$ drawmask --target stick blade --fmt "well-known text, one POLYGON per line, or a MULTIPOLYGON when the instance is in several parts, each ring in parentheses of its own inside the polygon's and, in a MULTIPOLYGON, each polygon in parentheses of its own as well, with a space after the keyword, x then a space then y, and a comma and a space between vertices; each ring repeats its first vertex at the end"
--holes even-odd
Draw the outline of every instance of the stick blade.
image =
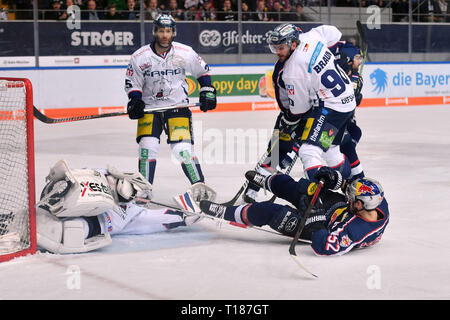
POLYGON ((306 272, 315 278, 318 278, 318 276, 312 272, 307 268, 305 267, 299 258, 295 253, 290 255, 295 262, 306 272))

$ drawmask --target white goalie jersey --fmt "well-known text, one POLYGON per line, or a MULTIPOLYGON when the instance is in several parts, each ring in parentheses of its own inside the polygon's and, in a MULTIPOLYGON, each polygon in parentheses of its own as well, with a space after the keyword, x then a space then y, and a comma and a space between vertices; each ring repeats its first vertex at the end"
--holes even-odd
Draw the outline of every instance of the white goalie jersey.
POLYGON ((341 32, 334 26, 321 26, 299 36, 300 43, 296 49, 285 63, 282 77, 285 84, 287 94, 289 101, 289 106, 292 113, 299 114, 307 112, 311 107, 313 100, 318 99, 323 101, 325 107, 341 112, 348 112, 353 110, 356 106, 353 86, 349 78, 335 61, 334 56, 328 48, 332 46, 340 40, 341 36, 341 32))
POLYGON ((172 42, 172 47, 163 57, 155 53, 150 45, 145 45, 132 54, 126 73, 125 88, 127 95, 134 91, 142 92, 142 99, 146 105, 146 109, 150 109, 158 107, 165 107, 188 102, 188 94, 189 90, 185 75, 189 74, 193 76, 197 79, 203 75, 209 75, 209 66, 191 47, 177 42, 172 42))
POLYGON ((179 211, 174 208, 161 207, 157 208, 148 208, 152 194, 152 185, 139 173, 125 173, 109 165, 107 169, 71 169, 65 160, 60 160, 51 168, 39 201, 36 206, 37 241, 38 247, 54 253, 75 253, 88 252, 112 244, 111 235, 124 234, 139 235, 165 231, 197 222, 200 218, 196 215, 200 210, 194 201, 191 190, 175 198, 176 202, 184 211, 179 211))

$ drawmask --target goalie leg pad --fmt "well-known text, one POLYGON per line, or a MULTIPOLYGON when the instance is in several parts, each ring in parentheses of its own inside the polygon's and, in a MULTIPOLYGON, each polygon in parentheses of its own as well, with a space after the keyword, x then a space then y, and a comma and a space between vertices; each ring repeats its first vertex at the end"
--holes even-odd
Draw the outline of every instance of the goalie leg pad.
POLYGON ((89 229, 87 221, 81 218, 62 220, 56 217, 44 210, 38 209, 36 213, 37 233, 37 242, 38 246, 53 253, 59 254, 80 253, 87 252, 109 245, 112 241, 110 235, 107 233, 94 236, 86 239, 89 234, 89 229))

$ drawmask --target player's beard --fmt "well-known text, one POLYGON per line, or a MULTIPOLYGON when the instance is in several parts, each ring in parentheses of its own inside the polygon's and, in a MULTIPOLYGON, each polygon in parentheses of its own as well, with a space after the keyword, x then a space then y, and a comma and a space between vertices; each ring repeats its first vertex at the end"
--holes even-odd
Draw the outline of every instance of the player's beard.
POLYGON ((284 63, 287 59, 288 60, 291 55, 293 51, 291 48, 288 53, 284 55, 278 55, 279 61, 284 63))
POLYGON ((157 45, 161 48, 165 50, 169 49, 170 48, 173 41, 173 37, 165 41, 164 40, 164 44, 159 38, 159 36, 156 40, 157 45))
POLYGON ((363 209, 359 209, 359 211, 355 206, 353 202, 352 202, 349 207, 349 209, 352 214, 359 215, 360 211, 364 210, 363 209))

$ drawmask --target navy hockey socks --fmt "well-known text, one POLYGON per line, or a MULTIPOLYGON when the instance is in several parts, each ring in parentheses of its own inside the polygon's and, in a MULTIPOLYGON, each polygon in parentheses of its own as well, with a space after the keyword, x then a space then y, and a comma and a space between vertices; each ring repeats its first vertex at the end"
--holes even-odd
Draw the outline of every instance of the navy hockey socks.
POLYGON ((269 201, 258 203, 236 206, 228 206, 225 211, 223 218, 225 220, 242 224, 253 226, 262 226, 268 224, 272 219, 274 211, 278 211, 280 206, 269 201))
POLYGON ((269 178, 266 182, 268 188, 272 193, 278 197, 286 200, 295 205, 296 205, 299 199, 300 194, 298 188, 303 186, 303 182, 299 182, 296 182, 291 176, 282 174, 276 174, 269 178))
POLYGON ((247 222, 246 224, 257 226, 261 226, 268 225, 272 221, 274 214, 279 211, 281 206, 278 204, 273 203, 269 201, 264 201, 266 202, 254 203, 250 205, 241 212, 242 220, 247 222))

